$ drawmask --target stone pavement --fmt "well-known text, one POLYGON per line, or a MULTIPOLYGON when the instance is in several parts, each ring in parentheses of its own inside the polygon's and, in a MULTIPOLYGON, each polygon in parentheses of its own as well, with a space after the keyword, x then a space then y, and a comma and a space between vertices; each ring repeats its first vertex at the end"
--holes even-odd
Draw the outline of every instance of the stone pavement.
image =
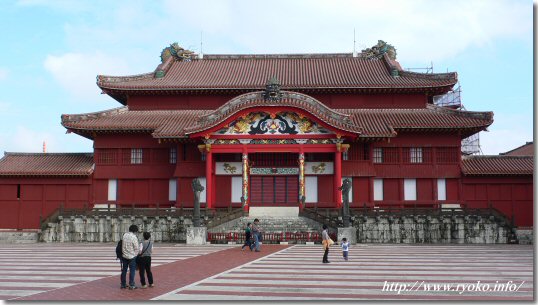
POLYGON ((362 300, 533 300, 533 247, 524 245, 415 245, 393 244, 360 244, 350 248, 350 261, 343 261, 339 247, 330 248, 329 264, 321 264, 322 248, 318 245, 263 245, 262 252, 241 251, 239 245, 221 245, 193 246, 162 244, 156 245, 152 264, 156 287, 131 291, 119 289, 119 264, 115 259, 114 244, 29 244, 23 245, 4 245, 0 250, 0 299, 7 300, 183 300, 362 300))

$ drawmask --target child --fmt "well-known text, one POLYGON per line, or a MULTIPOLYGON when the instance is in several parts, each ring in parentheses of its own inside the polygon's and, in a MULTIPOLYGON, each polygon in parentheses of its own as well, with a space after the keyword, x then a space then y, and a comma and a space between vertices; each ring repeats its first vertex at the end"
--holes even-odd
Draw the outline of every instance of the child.
POLYGON ((348 260, 349 245, 349 241, 348 243, 347 238, 343 238, 342 241, 341 248, 342 246, 343 256, 346 261, 348 260))
POLYGON ((246 227, 245 230, 245 242, 241 249, 243 251, 245 246, 248 246, 251 251, 252 251, 251 231, 251 223, 249 222, 246 227))
POLYGON ((153 247, 152 243, 153 242, 149 241, 151 235, 148 231, 143 233, 144 241, 140 245, 140 253, 138 258, 139 264, 139 271, 141 286, 144 289, 148 287, 145 280, 145 273, 147 273, 148 280, 149 284, 149 287, 154 287, 152 274, 151 269, 151 259, 153 247))

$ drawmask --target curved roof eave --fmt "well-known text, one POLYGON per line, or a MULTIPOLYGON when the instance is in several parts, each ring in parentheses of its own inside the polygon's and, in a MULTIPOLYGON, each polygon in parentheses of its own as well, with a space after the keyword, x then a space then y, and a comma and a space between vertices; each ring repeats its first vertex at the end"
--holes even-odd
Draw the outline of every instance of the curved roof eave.
POLYGON ((265 101, 263 95, 264 91, 257 91, 259 92, 248 93, 240 95, 230 100, 214 111, 200 117, 197 126, 193 126, 183 131, 187 135, 191 135, 200 133, 215 128, 238 113, 256 107, 282 107, 297 108, 309 113, 320 121, 334 129, 359 135, 362 133, 362 129, 355 126, 351 120, 350 115, 346 114, 340 113, 328 107, 316 99, 307 95, 295 92, 287 91, 281 91, 283 97, 279 100, 265 101))

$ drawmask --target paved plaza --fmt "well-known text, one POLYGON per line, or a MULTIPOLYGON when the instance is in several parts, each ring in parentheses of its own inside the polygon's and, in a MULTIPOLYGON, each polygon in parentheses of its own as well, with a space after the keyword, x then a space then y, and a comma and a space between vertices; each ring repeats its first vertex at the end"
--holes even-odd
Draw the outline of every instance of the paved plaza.
MULTIPOLYGON (((329 264, 321 264, 322 250, 321 245, 262 245, 262 252, 241 251, 239 245, 220 245, 192 246, 168 244, 155 244, 152 266, 156 287, 147 289, 121 290, 119 280, 120 267, 115 258, 115 244, 34 244, 14 245, 10 244, 0 247, 0 300, 234 300, 421 300, 533 300, 533 247, 524 245, 414 245, 392 244, 359 244, 351 248, 349 261, 343 261, 339 247, 330 248, 329 264)), ((138 273, 135 281, 139 284, 138 273)))

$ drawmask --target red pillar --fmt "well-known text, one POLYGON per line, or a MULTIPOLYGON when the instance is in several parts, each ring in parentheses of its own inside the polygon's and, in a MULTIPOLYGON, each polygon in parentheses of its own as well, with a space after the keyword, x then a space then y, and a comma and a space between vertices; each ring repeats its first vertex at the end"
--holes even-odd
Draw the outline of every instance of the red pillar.
POLYGON ((335 152, 334 173, 334 195, 333 197, 336 203, 336 208, 340 208, 342 204, 341 195, 341 191, 338 190, 342 183, 342 172, 341 165, 342 167, 341 157, 341 153, 339 150, 335 152))
POLYGON ((206 150, 206 207, 209 208, 213 208, 212 186, 213 182, 212 168, 213 168, 212 156, 211 152, 206 150))

